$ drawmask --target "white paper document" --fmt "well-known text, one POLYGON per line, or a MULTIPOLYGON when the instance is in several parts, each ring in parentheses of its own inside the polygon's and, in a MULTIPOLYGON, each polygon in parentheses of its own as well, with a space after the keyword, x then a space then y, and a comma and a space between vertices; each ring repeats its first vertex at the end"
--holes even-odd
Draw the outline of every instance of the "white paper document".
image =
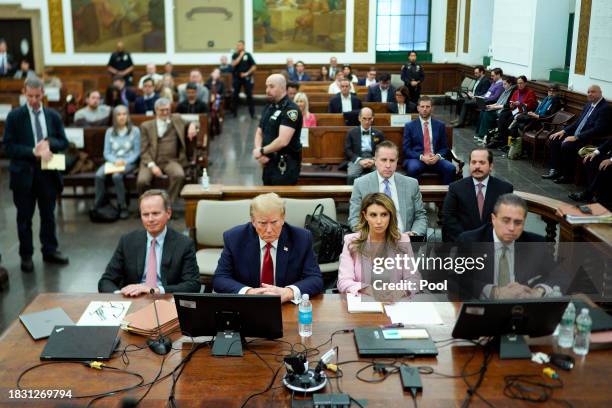
POLYGON ((106 175, 125 172, 125 165, 118 166, 111 162, 105 162, 104 169, 104 174, 106 175))
POLYGON ((302 128, 301 131, 300 137, 300 141, 302 145, 302 147, 309 147, 309 128, 302 128))
POLYGON ((406 302, 398 302, 393 304, 385 305, 385 310, 387 315, 395 325, 397 323, 402 323, 405 325, 442 325, 443 322, 436 308, 435 302, 412 302, 408 301, 406 302))
POLYGON ((348 312, 351 313, 370 313, 368 312, 383 313, 383 308, 382 303, 373 300, 367 301, 359 295, 354 295, 349 293, 347 294, 348 312))
POLYGON ((131 303, 130 301, 115 301, 111 302, 101 301, 91 301, 76 325, 81 326, 119 326, 127 313, 131 303))
POLYGON ((41 170, 54 170, 65 171, 66 165, 65 154, 53 154, 51 159, 49 161, 41 160, 41 170))

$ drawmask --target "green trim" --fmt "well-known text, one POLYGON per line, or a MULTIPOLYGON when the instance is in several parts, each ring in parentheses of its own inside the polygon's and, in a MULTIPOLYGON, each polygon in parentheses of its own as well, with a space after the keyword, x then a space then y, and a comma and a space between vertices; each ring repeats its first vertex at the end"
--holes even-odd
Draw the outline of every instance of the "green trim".
POLYGON ((568 85, 569 79, 569 69, 567 68, 559 68, 557 69, 552 69, 550 72, 549 77, 549 81, 558 83, 566 85, 568 85))
POLYGON ((483 59, 483 66, 486 67, 490 66, 491 64, 491 59, 493 59, 489 56, 484 56, 483 59))
MULTIPOLYGON (((386 51, 382 52, 377 50, 376 55, 376 62, 398 62, 403 63, 408 61, 408 55, 410 51, 386 51)), ((417 51, 417 62, 432 62, 433 55, 429 52, 421 51, 417 51)))
POLYGON ((573 37, 573 33, 575 13, 570 13, 568 23, 568 31, 566 43, 565 64, 565 69, 569 69, 571 62, 571 53, 573 37))

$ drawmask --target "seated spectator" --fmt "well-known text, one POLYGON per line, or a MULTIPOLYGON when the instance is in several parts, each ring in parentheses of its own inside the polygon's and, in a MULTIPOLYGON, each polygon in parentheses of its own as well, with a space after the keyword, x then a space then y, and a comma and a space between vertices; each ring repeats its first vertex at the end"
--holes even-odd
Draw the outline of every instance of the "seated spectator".
POLYGON ((466 94, 462 94, 458 96, 457 107, 460 111, 459 117, 454 121, 450 122, 453 127, 461 127, 465 125, 465 121, 468 113, 477 109, 477 103, 475 97, 484 96, 491 86, 491 80, 486 74, 484 66, 479 65, 474 68, 475 81, 471 90, 468 90, 466 94))
MULTIPOLYGON (((364 85, 369 87, 376 84, 377 83, 376 72, 376 67, 372 66, 373 67, 370 67, 368 72, 365 78, 361 79, 358 79, 358 85, 364 85)), ((390 80, 390 75, 389 78, 390 80)))
POLYGON ((377 102, 390 103, 395 100, 395 87, 392 86, 390 82, 391 76, 387 73, 385 73, 380 76, 380 82, 375 84, 368 87, 368 92, 366 98, 366 102, 377 102))
POLYGON ((330 80, 329 75, 328 68, 325 66, 321 66, 318 75, 316 79, 316 81, 328 81, 330 80))
POLYGON ((159 98, 159 94, 155 92, 155 87, 154 82, 152 78, 146 78, 143 82, 143 95, 136 98, 134 106, 134 114, 146 114, 152 116, 154 112, 154 107, 155 103, 159 98))
MULTIPOLYGON (((336 73, 335 81, 330 84, 328 88, 328 94, 332 94, 335 95, 339 93, 340 91, 340 86, 341 82, 344 78, 344 75, 341 70, 336 73)), ((350 91, 351 93, 355 93, 355 91, 352 82, 350 85, 350 91)))
POLYGON ((360 110, 362 106, 361 102, 355 95, 350 92, 350 83, 347 79, 343 79, 340 83, 340 92, 336 95, 331 98, 328 105, 328 113, 340 113, 356 111, 360 110))
POLYGON ((491 104, 495 103, 504 91, 503 82, 503 72, 501 68, 494 68, 491 72, 491 84, 488 90, 483 96, 486 104, 491 104))
MULTIPOLYGON (((189 78, 189 83, 195 83, 198 89, 197 92, 197 98, 204 103, 208 105, 210 98, 209 91, 206 87, 204 83, 201 71, 196 69, 191 71, 189 78)), ((178 86, 179 102, 181 102, 187 99, 186 90, 187 84, 182 84, 178 86)))
POLYGON ((0 77, 10 77, 14 70, 15 69, 12 55, 8 52, 6 40, 0 37, 0 77))
POLYGON ((211 106, 219 100, 222 100, 225 96, 226 92, 225 85, 221 77, 221 71, 216 67, 211 73, 205 84, 206 88, 209 90, 210 96, 210 102, 211 106))
POLYGON ((515 117, 521 113, 531 112, 537 107, 537 98, 535 93, 531 89, 527 87, 527 79, 524 75, 517 77, 517 88, 510 97, 508 109, 504 109, 500 111, 497 124, 498 130, 497 134, 487 145, 488 148, 494 148, 506 145, 509 134, 510 133, 509 128, 515 117))
POLYGON ((407 114, 412 113, 417 111, 415 103, 410 102, 409 97, 410 97, 408 88, 402 85, 395 92, 395 102, 388 103, 388 112, 395 114, 407 114))
POLYGON ((130 88, 126 84, 126 80, 122 77, 114 77, 112 85, 108 87, 105 98, 105 103, 111 107, 114 107, 120 104, 124 105, 129 107, 130 103, 135 101, 136 97, 136 93, 130 88))
POLYGON ((332 80, 336 79, 336 77, 337 73, 342 71, 338 66, 337 59, 335 56, 331 56, 333 57, 330 57, 329 67, 327 68, 328 72, 328 80, 332 80))
POLYGON ((286 61, 286 65, 285 70, 287 74, 287 78, 288 80, 292 80, 293 76, 294 76, 296 71, 294 62, 292 58, 287 58, 286 61))
POLYGON ((348 79, 351 83, 356 83, 359 81, 358 80, 357 76, 353 74, 351 66, 349 64, 345 64, 342 68, 342 73, 343 71, 344 78, 348 79))
POLYGON ((573 179, 578 150, 589 143, 593 143, 595 139, 607 136, 610 130, 610 119, 611 113, 607 101, 603 98, 601 88, 597 85, 591 85, 587 91, 587 103, 583 108, 582 112, 576 121, 562 130, 549 136, 550 154, 551 167, 549 172, 541 177, 545 179, 551 179, 558 184, 571 182, 573 179))
POLYGON ((164 74, 164 75, 161 80, 159 86, 160 91, 164 88, 169 88, 173 93, 177 93, 177 88, 175 84, 175 80, 173 76, 169 74, 164 74))
POLYGON ((345 137, 344 152, 345 159, 348 165, 347 170, 347 185, 353 185, 355 179, 365 174, 375 170, 374 155, 377 145, 385 139, 384 134, 380 131, 371 127, 374 119, 374 114, 372 110, 366 107, 361 109, 359 113, 360 126, 350 130, 345 137))
POLYGON ((116 51, 111 54, 107 65, 107 69, 113 78, 119 77, 124 79, 126 86, 132 86, 132 75, 134 67, 130 53, 126 52, 123 41, 118 41, 116 47, 116 51))
POLYGON ((20 63, 19 69, 16 71, 13 77, 15 79, 24 79, 35 78, 37 77, 36 73, 32 70, 30 68, 30 62, 24 59, 20 63))
POLYGON ((503 80, 503 91, 495 103, 486 105, 486 109, 481 111, 479 121, 479 125, 476 136, 479 139, 483 140, 489 131, 496 127, 500 112, 504 109, 509 109, 509 100, 516 87, 516 78, 507 75, 503 80))
POLYGON ((423 172, 433 172, 442 176, 442 182, 447 185, 451 183, 454 179, 456 172, 455 166, 445 158, 449 151, 444 123, 432 118, 433 108, 432 98, 423 95, 419 100, 417 107, 420 117, 407 123, 404 125, 403 144, 404 155, 406 159, 403 164, 408 176, 418 179, 423 172))
POLYGON ((172 104, 175 100, 176 96, 175 92, 173 92, 171 88, 167 87, 162 87, 162 88, 159 93, 160 98, 165 98, 169 100, 172 104))
POLYGON ((143 85, 145 80, 148 78, 152 79, 154 84, 155 88, 157 88, 163 77, 163 76, 157 73, 155 64, 150 63, 146 65, 146 71, 145 75, 141 77, 139 81, 138 86, 139 89, 143 89, 143 85))
POLYGON ((220 58, 220 63, 218 67, 220 69, 221 73, 232 73, 233 69, 232 70, 232 65, 228 63, 228 57, 224 55, 223 54, 220 58))
POLYGON ((141 157, 137 180, 137 187, 140 194, 144 193, 150 186, 154 177, 158 178, 167 175, 169 182, 168 192, 171 202, 175 201, 182 187, 185 176, 183 168, 188 164, 186 155, 187 139, 191 141, 196 137, 197 131, 194 122, 187 125, 178 114, 170 116, 170 100, 160 98, 155 103, 155 119, 141 123, 141 157), (187 127, 187 138, 185 135, 187 127))
POLYGON ((164 67, 164 71, 163 76, 168 75, 172 77, 172 78, 176 78, 177 74, 174 72, 173 68, 173 64, 169 61, 165 63, 164 67))
POLYGON ((57 88, 61 89, 62 87, 62 82, 60 78, 54 75, 53 74, 53 69, 48 67, 46 67, 43 71, 42 79, 44 83, 45 88, 57 88))
POLYGON ((251 221, 224 232, 223 237, 224 245, 213 279, 213 290, 218 293, 263 294, 280 296, 282 302, 293 301, 298 302, 302 294, 317 295, 323 291, 323 279, 312 248, 312 236, 307 230, 285 223, 285 203, 276 193, 267 193, 256 197, 251 201, 250 212, 251 221))
POLYGON ((547 95, 538 105, 534 112, 521 113, 516 116, 513 123, 509 128, 514 138, 519 136, 519 131, 523 131, 526 127, 542 118, 550 117, 562 108, 562 103, 560 97, 558 96, 559 88, 557 84, 551 84, 548 89, 547 95))
POLYGON ((107 177, 111 177, 115 188, 115 192, 121 219, 127 219, 129 216, 124 179, 125 175, 133 172, 136 168, 137 163, 140 156, 140 146, 141 140, 140 129, 130 122, 128 109, 123 105, 118 105, 113 111, 112 127, 108 128, 105 135, 104 144, 104 157, 105 163, 97 170, 95 178, 95 208, 100 208, 107 203, 106 190, 106 181, 107 177), (123 167, 123 170, 110 173, 106 171, 106 163, 110 163, 117 167, 123 167))
POLYGON ((295 95, 293 100, 297 104, 301 111, 303 119, 303 128, 312 128, 317 126, 315 114, 309 112, 309 102, 306 94, 300 92, 295 95))
POLYGON ((300 84, 296 82, 288 82, 287 85, 287 96, 290 100, 294 100, 295 96, 298 92, 300 87, 300 84))
POLYGON ((128 298, 142 295, 181 292, 192 292, 196 293, 200 291, 199 274, 195 254, 195 243, 188 237, 167 226, 172 214, 171 204, 167 193, 162 190, 149 190, 141 195, 139 202, 141 218, 144 229, 131 232, 122 236, 112 258, 98 284, 98 290, 102 293, 120 293, 128 298))
POLYGON ((208 110, 206 105, 202 101, 197 98, 197 92, 198 88, 196 84, 192 83, 187 83, 186 89, 187 99, 183 101, 178 104, 176 109, 178 113, 187 114, 195 114, 206 113, 208 110))
POLYGON ((612 209, 612 172, 612 139, 608 139, 603 143, 593 152, 585 157, 583 161, 587 168, 587 188, 584 192, 570 193, 569 198, 575 201, 591 202, 596 198, 599 203, 605 206, 609 209, 612 209))
MULTIPOLYGON (((372 267, 374 258, 379 257, 392 258, 405 252, 412 256, 409 233, 402 233, 398 228, 397 213, 393 200, 383 193, 377 192, 366 195, 360 205, 359 220, 355 233, 345 235, 343 248, 340 258, 337 287, 341 293, 362 294, 378 297, 379 288, 374 289, 373 280, 378 279, 388 282, 398 283, 403 280, 412 281, 416 288, 420 280, 420 276, 417 271, 413 271, 408 268, 388 270, 379 275, 373 274, 372 267)), ((407 293, 403 293, 398 297, 404 297, 407 293)))
POLYGON ((290 81, 295 81, 299 82, 304 81, 310 81, 310 77, 309 76, 305 71, 305 65, 302 61, 298 61, 295 66, 295 71, 293 75, 289 77, 290 81))
POLYGON ((104 126, 108 125, 111 112, 111 108, 107 105, 99 103, 101 98, 100 92, 96 90, 87 92, 85 101, 86 105, 84 108, 77 110, 74 116, 74 126, 81 127, 104 126))

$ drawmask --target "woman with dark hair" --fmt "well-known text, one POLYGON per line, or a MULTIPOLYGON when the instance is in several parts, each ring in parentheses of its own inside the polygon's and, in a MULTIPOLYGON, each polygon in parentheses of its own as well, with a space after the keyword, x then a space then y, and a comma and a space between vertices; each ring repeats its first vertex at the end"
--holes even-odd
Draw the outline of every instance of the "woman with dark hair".
POLYGON ((350 65, 346 64, 344 65, 343 66, 343 70, 344 78, 346 78, 352 83, 356 83, 359 81, 358 80, 357 76, 352 73, 352 69, 350 65))
POLYGON ((328 68, 325 66, 321 66, 319 73, 316 79, 318 81, 329 81, 328 72, 328 68))
POLYGON ((105 182, 107 176, 111 176, 114 184, 121 219, 127 219, 129 215, 127 204, 124 180, 125 175, 133 171, 140 156, 140 129, 136 126, 132 126, 127 107, 123 105, 118 105, 113 109, 112 118, 112 127, 108 128, 105 135, 104 146, 104 155, 105 163, 97 170, 95 178, 95 208, 100 208, 107 203, 105 182))
MULTIPOLYGON (((344 246, 340 258, 339 272, 337 285, 340 292, 345 293, 374 295, 381 289, 373 282, 379 280, 386 282, 412 281, 416 288, 421 276, 416 270, 391 268, 391 270, 379 271, 374 270, 378 259, 385 258, 394 258, 398 254, 404 253, 409 257, 413 256, 408 233, 400 233, 395 206, 391 198, 384 193, 374 193, 366 195, 362 201, 360 212, 360 220, 355 233, 347 234, 344 239, 344 246)), ((406 291, 400 291, 400 297, 406 296, 406 291)))
POLYGON ((392 102, 388 103, 388 112, 395 114, 406 114, 416 112, 416 105, 409 100, 409 91, 407 87, 402 85, 395 92, 395 96, 396 102, 392 102))

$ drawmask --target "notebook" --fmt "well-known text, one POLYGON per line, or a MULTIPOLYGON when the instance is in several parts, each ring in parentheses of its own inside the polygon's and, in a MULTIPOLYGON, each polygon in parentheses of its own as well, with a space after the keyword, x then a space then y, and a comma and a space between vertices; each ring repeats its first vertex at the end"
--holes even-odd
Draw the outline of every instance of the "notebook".
POLYGON ((74 324, 62 308, 59 307, 55 308, 33 313, 25 314, 19 316, 20 320, 33 338, 35 340, 37 340, 49 337, 54 327, 58 325, 68 326, 74 324))

